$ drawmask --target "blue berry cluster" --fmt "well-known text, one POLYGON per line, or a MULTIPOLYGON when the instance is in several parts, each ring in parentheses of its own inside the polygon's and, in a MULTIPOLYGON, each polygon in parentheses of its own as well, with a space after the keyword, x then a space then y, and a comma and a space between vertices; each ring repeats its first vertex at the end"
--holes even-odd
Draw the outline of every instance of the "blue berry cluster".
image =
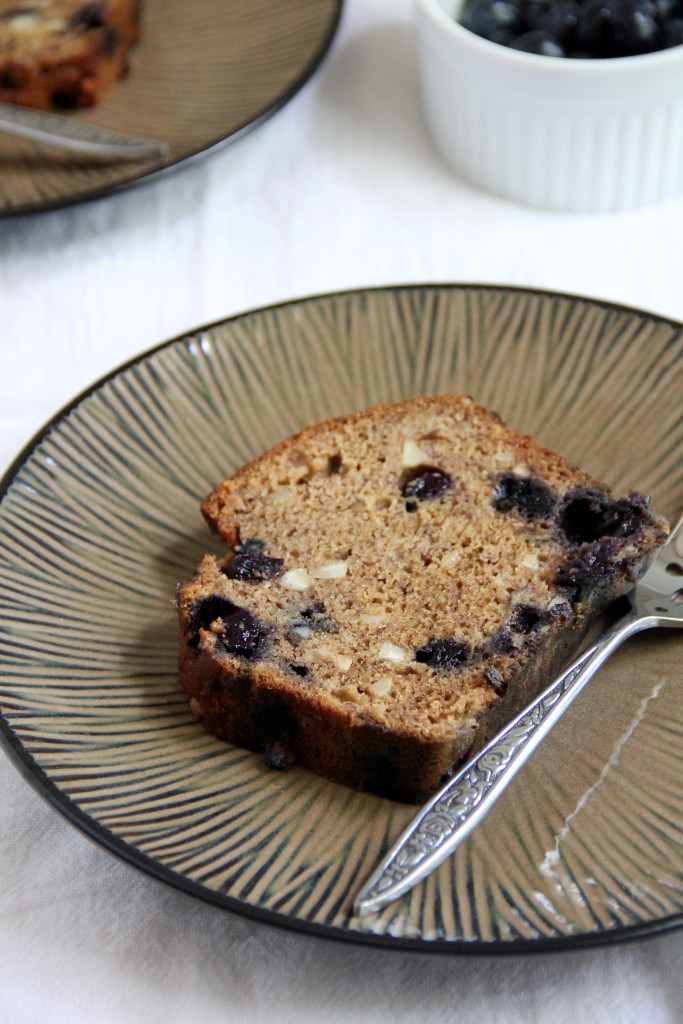
POLYGON ((465 0, 459 19, 463 26, 485 39, 523 51, 548 56, 578 58, 610 58, 636 55, 672 47, 683 43, 683 0, 465 0))

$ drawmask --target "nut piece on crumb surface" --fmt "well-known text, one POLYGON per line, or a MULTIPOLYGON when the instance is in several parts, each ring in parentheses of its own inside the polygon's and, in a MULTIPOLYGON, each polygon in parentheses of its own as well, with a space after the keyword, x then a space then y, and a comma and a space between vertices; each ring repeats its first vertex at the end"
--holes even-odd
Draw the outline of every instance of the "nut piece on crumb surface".
POLYGON ((343 578, 347 575, 348 567, 347 562, 343 560, 333 560, 310 571, 311 576, 317 579, 338 579, 343 578))
POLYGON ((310 588, 313 583, 313 579, 309 573, 305 570, 300 568, 296 568, 288 571, 283 574, 280 580, 283 586, 289 589, 297 591, 304 591, 310 588))
POLYGON ((408 437, 404 442, 402 452, 402 465, 407 468, 414 468, 429 461, 430 455, 423 449, 412 439, 408 437))
POLYGON ((398 664, 402 664, 408 661, 410 655, 405 649, 391 643, 382 643, 377 655, 379 659, 392 662, 398 664))
POLYGON ((377 697, 386 697, 391 692, 393 685, 393 679, 389 676, 380 676, 375 681, 370 684, 369 688, 372 694, 377 697))

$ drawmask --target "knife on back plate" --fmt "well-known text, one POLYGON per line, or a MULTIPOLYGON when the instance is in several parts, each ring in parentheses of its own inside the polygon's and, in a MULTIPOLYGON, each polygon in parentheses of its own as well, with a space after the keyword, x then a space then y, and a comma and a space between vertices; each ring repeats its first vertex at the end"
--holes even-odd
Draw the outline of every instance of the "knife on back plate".
POLYGON ((91 124, 83 120, 65 115, 44 112, 10 104, 0 103, 0 132, 25 138, 41 143, 103 159, 163 159, 169 156, 169 148, 165 143, 126 135, 91 124))

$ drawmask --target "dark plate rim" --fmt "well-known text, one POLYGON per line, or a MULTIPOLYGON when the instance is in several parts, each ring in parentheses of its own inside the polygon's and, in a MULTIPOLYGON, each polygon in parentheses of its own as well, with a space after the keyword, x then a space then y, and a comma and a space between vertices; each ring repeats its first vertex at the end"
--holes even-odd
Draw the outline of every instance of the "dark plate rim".
POLYGON ((304 65, 290 85, 252 117, 246 118, 228 134, 207 142, 187 155, 169 163, 161 162, 148 170, 134 171, 124 180, 113 185, 95 186, 73 195, 42 201, 31 202, 7 209, 0 209, 0 219, 9 219, 53 211, 79 205, 146 185, 186 169, 237 141, 254 130, 277 113, 298 93, 314 74, 325 58, 336 36, 343 10, 345 0, 334 0, 336 8, 325 33, 308 63, 304 65))
MULTIPOLYGON (((683 926, 683 913, 666 916, 650 922, 575 935, 489 942, 434 939, 401 938, 349 930, 295 919, 208 889, 173 871, 128 844, 87 814, 58 787, 24 747, 0 710, 0 745, 13 765, 38 794, 85 835, 114 856, 158 881, 221 909, 289 931, 349 944, 402 951, 456 955, 513 955, 585 950, 659 936, 683 926)), ((21 469, 50 431, 61 423, 83 402, 107 383, 158 353, 200 333, 256 315, 316 301, 373 293, 428 290, 457 292, 467 290, 563 299, 656 321, 683 332, 683 322, 625 304, 550 289, 474 282, 431 282, 359 287, 313 294, 260 306, 190 329, 145 350, 100 377, 55 413, 24 446, 0 478, 0 506, 21 469)))

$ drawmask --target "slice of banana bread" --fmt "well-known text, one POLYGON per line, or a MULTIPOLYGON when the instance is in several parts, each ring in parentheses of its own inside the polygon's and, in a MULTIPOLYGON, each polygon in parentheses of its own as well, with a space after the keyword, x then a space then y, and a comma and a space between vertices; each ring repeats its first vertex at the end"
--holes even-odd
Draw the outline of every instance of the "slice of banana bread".
POLYGON ((0 100, 44 110, 86 107, 96 104, 128 69, 128 50, 138 37, 139 0, 0 0, 0 100))
POLYGON ((594 616, 641 575, 668 528, 640 493, 614 501, 602 486, 529 438, 506 428, 499 418, 464 397, 440 396, 380 407, 307 428, 240 470, 208 496, 202 507, 207 521, 230 546, 227 558, 205 557, 194 578, 177 588, 180 623, 180 681, 189 695, 192 710, 210 732, 249 749, 265 751, 267 765, 280 768, 295 761, 330 778, 400 800, 419 803, 549 682, 580 640, 594 616))

